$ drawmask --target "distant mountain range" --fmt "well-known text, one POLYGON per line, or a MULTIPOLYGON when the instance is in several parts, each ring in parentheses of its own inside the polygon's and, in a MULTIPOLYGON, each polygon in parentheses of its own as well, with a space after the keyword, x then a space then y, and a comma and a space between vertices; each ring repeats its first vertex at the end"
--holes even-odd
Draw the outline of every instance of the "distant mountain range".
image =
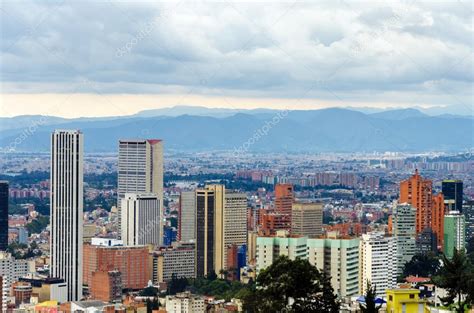
POLYGON ((430 116, 415 109, 403 109, 391 110, 374 113, 365 113, 348 109, 336 108, 316 110, 298 110, 286 112, 266 109, 247 110, 213 109, 198 107, 176 107, 167 109, 147 110, 131 116, 116 117, 67 119, 50 116, 21 116, 10 118, 0 118, 0 148, 18 151, 49 151, 50 132, 56 128, 69 129, 81 129, 85 135, 85 152, 117 152, 117 141, 122 138, 164 138, 166 149, 182 151, 236 150, 240 148, 250 152, 354 152, 387 151, 463 151, 474 147, 474 120, 472 116, 455 116, 448 115, 430 116))

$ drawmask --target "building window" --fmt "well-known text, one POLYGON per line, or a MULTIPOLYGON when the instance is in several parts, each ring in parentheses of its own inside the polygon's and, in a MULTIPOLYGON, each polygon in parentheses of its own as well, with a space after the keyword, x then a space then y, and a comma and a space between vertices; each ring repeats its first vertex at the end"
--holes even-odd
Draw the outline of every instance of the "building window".
POLYGON ((415 297, 415 295, 414 294, 410 294, 409 297, 410 299, 414 299, 415 297))

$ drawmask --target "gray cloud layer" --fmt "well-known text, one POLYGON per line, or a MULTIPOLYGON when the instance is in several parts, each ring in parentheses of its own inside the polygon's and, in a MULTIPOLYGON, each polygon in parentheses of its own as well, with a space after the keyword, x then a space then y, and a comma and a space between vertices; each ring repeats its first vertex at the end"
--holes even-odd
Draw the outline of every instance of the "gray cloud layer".
POLYGON ((110 1, 2 2, 2 17, 1 68, 4 93, 76 92, 127 93, 187 93, 254 97, 336 99, 343 101, 374 101, 423 105, 451 105, 455 112, 472 113, 473 51, 472 5, 465 0, 449 3, 426 3, 410 0, 398 2, 356 2, 343 0, 322 2, 264 2, 257 4, 242 2, 151 2, 139 3, 110 1))

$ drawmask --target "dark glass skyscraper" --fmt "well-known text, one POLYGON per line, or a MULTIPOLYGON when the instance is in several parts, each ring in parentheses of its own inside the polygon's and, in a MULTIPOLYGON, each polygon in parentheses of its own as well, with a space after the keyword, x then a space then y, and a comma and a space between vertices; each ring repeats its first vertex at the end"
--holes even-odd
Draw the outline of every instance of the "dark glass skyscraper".
POLYGON ((453 211, 457 211, 462 212, 463 196, 463 182, 460 180, 444 180, 442 183, 442 192, 444 196, 445 212, 453 211))
POLYGON ((196 192, 196 273, 197 277, 203 277, 214 271, 214 216, 215 196, 214 191, 206 189, 198 189, 196 192))
POLYGON ((9 185, 7 181, 0 181, 0 250, 6 250, 8 245, 8 201, 9 189, 9 185))

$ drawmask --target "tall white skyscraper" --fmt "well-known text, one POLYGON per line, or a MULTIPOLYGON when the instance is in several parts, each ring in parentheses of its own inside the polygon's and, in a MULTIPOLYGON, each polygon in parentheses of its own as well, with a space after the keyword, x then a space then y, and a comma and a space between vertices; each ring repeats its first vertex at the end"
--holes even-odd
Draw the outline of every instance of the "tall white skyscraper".
POLYGON ((360 242, 359 255, 359 290, 361 294, 365 294, 367 290, 367 282, 371 283, 372 287, 376 286, 378 298, 384 296, 386 289, 396 288, 397 269, 396 248, 396 241, 394 237, 385 236, 384 232, 372 232, 367 234, 363 234, 360 242))
POLYGON ((127 193, 122 201, 121 207, 122 221, 122 238, 124 245, 129 246, 152 244, 155 245, 160 245, 162 240, 162 212, 160 204, 160 200, 157 195, 152 193, 145 194, 139 194, 127 193))
POLYGON ((52 135, 51 147, 50 192, 51 238, 50 242, 51 260, 51 269, 50 276, 64 279, 68 286, 68 301, 76 301, 82 299, 83 267, 83 170, 83 134, 78 130, 55 130, 52 135))
POLYGON ((404 265, 412 259, 416 251, 416 209, 406 202, 402 204, 397 204, 393 207, 392 220, 393 229, 392 233, 397 243, 397 271, 398 275, 402 274, 404 265))
POLYGON ((118 200, 117 204, 119 209, 119 224, 121 224, 120 217, 121 201, 125 196, 126 193, 153 193, 157 195, 160 201, 160 208, 163 209, 163 141, 155 139, 137 139, 133 140, 119 140, 118 171, 118 200))

